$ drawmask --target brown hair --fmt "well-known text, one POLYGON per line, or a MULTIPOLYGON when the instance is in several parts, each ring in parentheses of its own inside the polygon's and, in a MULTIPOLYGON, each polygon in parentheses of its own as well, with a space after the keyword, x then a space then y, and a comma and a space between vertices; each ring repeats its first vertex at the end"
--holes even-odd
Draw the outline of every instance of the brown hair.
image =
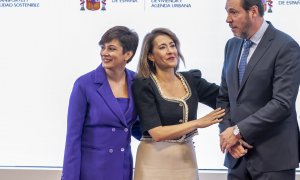
POLYGON ((124 26, 114 26, 105 32, 101 38, 102 39, 98 42, 100 46, 105 44, 106 43, 110 42, 115 39, 119 41, 123 49, 123 53, 125 53, 132 50, 133 54, 129 60, 126 62, 128 63, 131 61, 135 54, 138 45, 139 37, 138 39, 138 34, 134 31, 124 26))
MULTIPOLYGON (((170 30, 166 28, 155 28, 149 33, 145 36, 142 44, 140 56, 137 69, 137 76, 139 77, 148 78, 152 71, 152 73, 156 73, 156 71, 154 63, 148 59, 149 52, 150 53, 152 53, 153 47, 153 42, 156 37, 160 35, 166 35, 170 37, 174 42, 176 46, 178 54, 179 60, 182 60, 183 63, 185 63, 184 58, 181 52, 180 47, 180 42, 175 33, 174 33, 170 30)), ((180 64, 178 63, 175 69, 175 72, 178 68, 180 64)))
POLYGON ((256 6, 258 7, 258 11, 261 17, 265 16, 264 15, 264 8, 262 0, 241 0, 241 5, 244 10, 248 11, 252 6, 256 6))

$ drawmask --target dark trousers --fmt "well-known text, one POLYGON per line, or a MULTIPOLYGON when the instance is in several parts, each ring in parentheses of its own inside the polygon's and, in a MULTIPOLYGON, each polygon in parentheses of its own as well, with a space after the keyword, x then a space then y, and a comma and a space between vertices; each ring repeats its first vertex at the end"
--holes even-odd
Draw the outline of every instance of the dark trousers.
POLYGON ((291 169, 287 170, 270 172, 260 172, 255 169, 249 164, 245 158, 241 158, 238 163, 233 169, 229 169, 228 172, 227 179, 230 180, 295 180, 295 169, 291 169))

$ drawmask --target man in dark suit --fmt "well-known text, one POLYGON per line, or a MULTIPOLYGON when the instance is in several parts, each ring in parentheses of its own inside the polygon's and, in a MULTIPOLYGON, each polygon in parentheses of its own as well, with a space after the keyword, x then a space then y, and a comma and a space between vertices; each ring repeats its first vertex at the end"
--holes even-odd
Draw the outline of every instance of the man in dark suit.
POLYGON ((225 165, 228 169, 228 179, 233 180, 246 180, 250 179, 261 180, 271 179, 272 180, 290 180, 295 179, 295 170, 299 165, 299 146, 300 142, 295 103, 299 87, 300 75, 300 48, 296 41, 286 34, 274 28, 272 24, 264 20, 264 7, 261 0, 227 0, 225 8, 228 14, 226 21, 229 25, 235 37, 228 41, 225 48, 225 58, 222 76, 221 86, 218 98, 218 106, 226 109, 227 114, 223 121, 219 124, 220 132, 220 147, 223 152, 226 152, 225 165))

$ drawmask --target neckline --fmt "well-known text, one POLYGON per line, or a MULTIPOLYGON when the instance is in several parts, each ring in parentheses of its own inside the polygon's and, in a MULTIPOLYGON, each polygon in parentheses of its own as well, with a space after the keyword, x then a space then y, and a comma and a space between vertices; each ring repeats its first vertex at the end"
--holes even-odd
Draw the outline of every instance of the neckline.
POLYGON ((153 79, 154 83, 156 86, 159 92, 159 93, 164 99, 174 101, 172 100, 179 101, 183 101, 189 98, 191 94, 190 88, 184 77, 183 77, 181 73, 177 72, 175 74, 180 80, 182 84, 183 85, 186 92, 186 94, 184 96, 180 97, 173 97, 165 95, 162 89, 159 84, 158 80, 155 74, 151 73, 150 76, 153 79))
POLYGON ((115 99, 120 100, 129 100, 129 98, 125 97, 118 97, 115 99))

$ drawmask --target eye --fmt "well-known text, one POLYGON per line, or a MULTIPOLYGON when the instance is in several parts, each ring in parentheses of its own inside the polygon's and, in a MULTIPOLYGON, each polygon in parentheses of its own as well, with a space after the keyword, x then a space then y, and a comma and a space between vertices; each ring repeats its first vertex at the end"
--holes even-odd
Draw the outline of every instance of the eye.
POLYGON ((166 48, 166 46, 164 45, 162 45, 158 47, 160 48, 158 49, 162 50, 166 48))
POLYGON ((104 45, 100 45, 101 50, 103 51, 105 48, 105 46, 104 45))
POLYGON ((175 48, 176 46, 176 44, 175 43, 171 43, 170 46, 171 47, 175 48))
POLYGON ((238 14, 238 11, 234 10, 230 10, 229 13, 230 15, 235 16, 238 14))
POLYGON ((115 51, 117 49, 114 47, 109 47, 108 50, 111 51, 115 51))

